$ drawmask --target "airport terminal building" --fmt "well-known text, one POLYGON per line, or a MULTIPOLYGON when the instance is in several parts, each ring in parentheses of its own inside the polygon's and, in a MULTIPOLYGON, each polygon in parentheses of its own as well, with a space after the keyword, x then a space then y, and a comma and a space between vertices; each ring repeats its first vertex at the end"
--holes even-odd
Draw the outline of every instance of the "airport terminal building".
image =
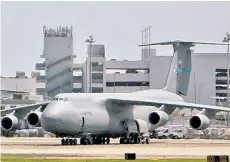
MULTIPOLYGON (((64 27, 60 27, 56 29, 49 29, 44 26, 44 49, 41 57, 44 61, 35 65, 35 70, 42 72, 35 77, 36 84, 36 94, 46 96, 52 97, 59 93, 112 93, 121 93, 132 92, 147 89, 159 89, 164 87, 168 73, 172 56, 162 56, 153 49, 149 50, 145 48, 142 52, 142 59, 137 61, 121 60, 107 60, 105 56, 110 54, 105 52, 105 46, 93 44, 88 46, 88 56, 85 62, 81 64, 74 63, 76 56, 73 51, 73 45, 74 47, 72 32, 72 28, 64 27)), ((227 97, 227 69, 227 58, 226 53, 194 53, 192 56, 192 69, 190 78, 188 94, 184 99, 188 102, 200 103, 203 104, 218 105, 214 96, 227 97)))

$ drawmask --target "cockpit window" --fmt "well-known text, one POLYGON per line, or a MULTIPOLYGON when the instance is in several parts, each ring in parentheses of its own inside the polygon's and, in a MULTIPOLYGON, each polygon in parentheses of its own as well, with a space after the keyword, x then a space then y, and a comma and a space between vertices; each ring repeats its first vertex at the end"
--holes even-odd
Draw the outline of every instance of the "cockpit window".
POLYGON ((64 98, 59 98, 60 101, 64 100, 62 99, 64 98))

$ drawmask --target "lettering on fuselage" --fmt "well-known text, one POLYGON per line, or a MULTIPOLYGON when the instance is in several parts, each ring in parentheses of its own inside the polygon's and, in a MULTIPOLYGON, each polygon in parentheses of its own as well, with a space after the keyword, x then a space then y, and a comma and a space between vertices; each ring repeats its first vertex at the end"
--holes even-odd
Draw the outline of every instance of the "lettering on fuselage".
POLYGON ((92 115, 92 112, 90 111, 86 111, 88 112, 81 112, 80 115, 84 116, 88 116, 92 115))

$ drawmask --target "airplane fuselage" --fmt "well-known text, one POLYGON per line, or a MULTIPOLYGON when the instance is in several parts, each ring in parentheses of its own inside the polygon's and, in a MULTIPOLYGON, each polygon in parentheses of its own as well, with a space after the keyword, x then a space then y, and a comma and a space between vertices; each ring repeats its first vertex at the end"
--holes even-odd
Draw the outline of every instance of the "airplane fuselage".
MULTIPOLYGON (((173 93, 168 92, 163 90, 148 90, 146 91, 142 91, 130 93, 85 93, 73 94, 75 93, 58 94, 55 98, 46 108, 43 112, 41 120, 41 124, 44 129, 48 131, 56 134, 62 136, 81 136, 83 132, 88 133, 95 135, 106 134, 110 136, 117 136, 121 135, 125 133, 124 127, 121 121, 128 119, 142 119, 148 123, 148 130, 152 131, 158 127, 150 124, 148 119, 151 112, 157 111, 158 107, 150 106, 136 106, 117 104, 112 103, 106 101, 107 98, 117 96, 121 97, 123 96, 132 98, 132 96, 135 97, 149 98, 163 100, 179 101, 183 102, 183 98, 173 93)), ((178 111, 175 110, 171 117, 178 111)))

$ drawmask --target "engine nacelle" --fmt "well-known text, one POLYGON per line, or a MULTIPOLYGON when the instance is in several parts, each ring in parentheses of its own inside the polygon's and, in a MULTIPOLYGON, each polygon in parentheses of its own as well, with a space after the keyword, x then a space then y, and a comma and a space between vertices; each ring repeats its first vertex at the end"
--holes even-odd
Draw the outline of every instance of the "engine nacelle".
POLYGON ((164 125, 168 122, 169 118, 168 114, 162 111, 155 111, 157 112, 152 112, 149 116, 149 122, 154 125, 160 126, 164 125))
POLYGON ((30 113, 29 113, 27 117, 27 120, 28 124, 29 124, 34 127, 40 127, 41 125, 41 118, 42 112, 38 111, 34 111, 30 113))
POLYGON ((206 129, 210 124, 210 120, 207 116, 200 114, 193 116, 190 120, 189 122, 191 127, 194 129, 199 130, 206 129))
POLYGON ((5 131, 7 132, 16 130, 18 126, 19 123, 18 118, 12 115, 8 115, 10 116, 6 116, 1 119, 1 128, 5 131))

